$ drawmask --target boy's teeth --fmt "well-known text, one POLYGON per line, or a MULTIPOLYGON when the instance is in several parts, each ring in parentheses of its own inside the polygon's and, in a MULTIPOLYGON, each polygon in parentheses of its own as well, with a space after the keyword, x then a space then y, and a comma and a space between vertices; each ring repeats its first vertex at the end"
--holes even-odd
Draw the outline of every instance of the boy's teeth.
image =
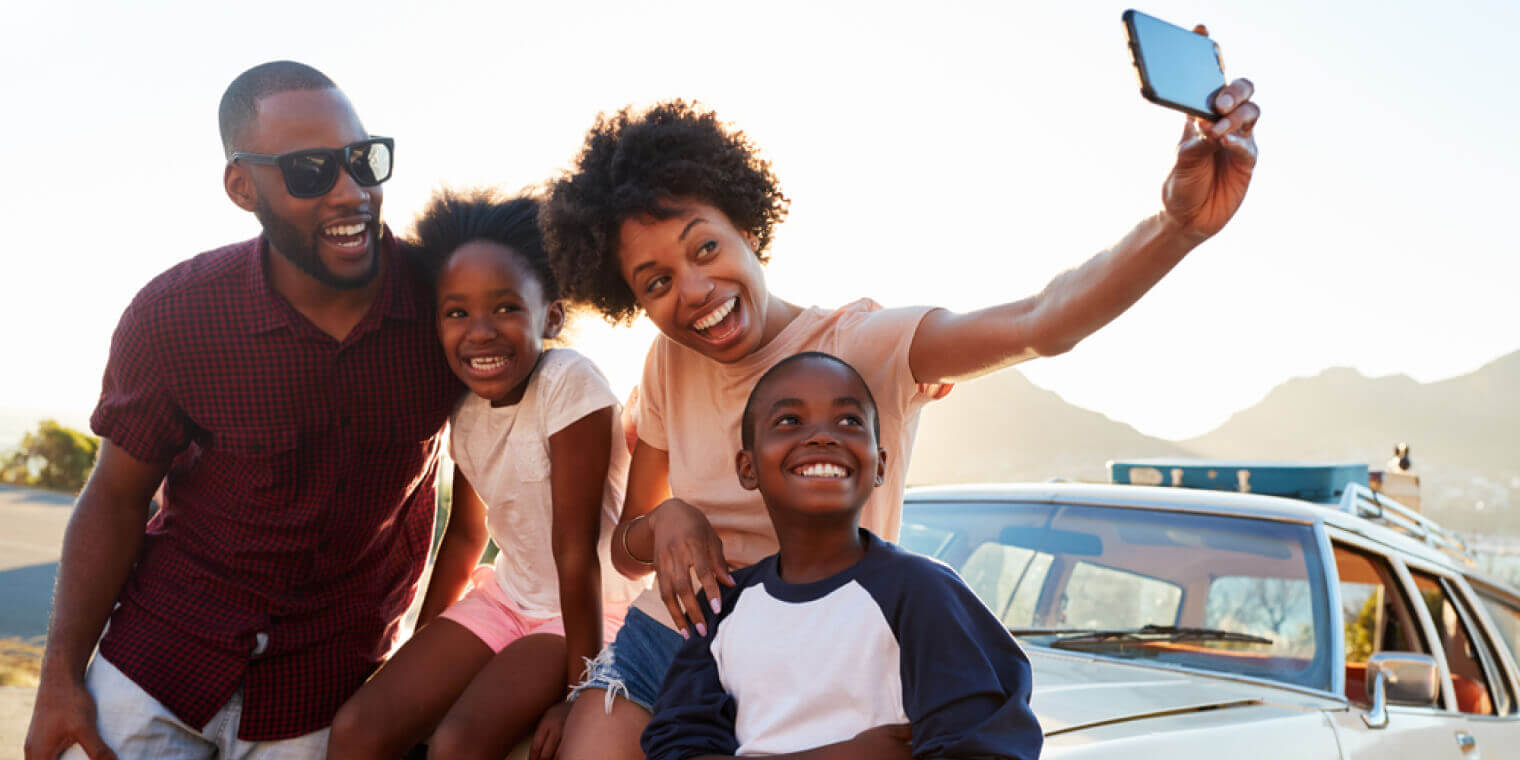
POLYGON ((345 225, 336 225, 325 228, 325 232, 329 235, 334 236, 352 236, 361 234, 365 230, 365 225, 360 223, 345 225))
POLYGON ((737 297, 733 297, 705 317, 693 324, 694 329, 699 330, 705 330, 721 322, 725 317, 729 315, 737 303, 737 297))
POLYGON ((471 368, 479 370, 491 370, 499 368, 503 366, 507 363, 505 358, 501 357, 476 357, 468 360, 468 363, 471 368))
POLYGON ((823 463, 816 463, 795 468, 794 472, 805 477, 843 478, 847 476, 846 470, 839 465, 823 463))

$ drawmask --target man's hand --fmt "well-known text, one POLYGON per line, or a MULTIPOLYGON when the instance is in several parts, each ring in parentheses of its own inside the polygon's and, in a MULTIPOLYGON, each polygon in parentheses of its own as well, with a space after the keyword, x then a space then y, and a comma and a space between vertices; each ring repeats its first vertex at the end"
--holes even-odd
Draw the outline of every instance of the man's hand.
POLYGON ((97 716, 95 702, 83 685, 73 680, 44 679, 39 688, 32 718, 24 746, 24 760, 55 760, 67 749, 77 743, 92 760, 116 760, 116 755, 100 737, 96 723, 97 716))
MULTIPOLYGON (((1214 98, 1215 109, 1223 115, 1214 122, 1189 116, 1178 149, 1176 162, 1162 189, 1165 215, 1187 235, 1201 239, 1217 233, 1234 215, 1244 199, 1258 156, 1253 132, 1261 111, 1251 100, 1255 88, 1248 79, 1237 79, 1219 91, 1214 98)), ((1193 31, 1206 35, 1206 29, 1200 24, 1193 31)))
POLYGON ((717 605, 720 598, 719 584, 733 586, 734 582, 728 571, 721 540, 701 511, 679 499, 670 498, 649 513, 648 519, 654 538, 654 556, 659 592, 683 638, 688 636, 687 621, 696 626, 700 635, 706 635, 705 616, 699 605, 691 579, 693 574, 707 594, 711 605, 717 605))

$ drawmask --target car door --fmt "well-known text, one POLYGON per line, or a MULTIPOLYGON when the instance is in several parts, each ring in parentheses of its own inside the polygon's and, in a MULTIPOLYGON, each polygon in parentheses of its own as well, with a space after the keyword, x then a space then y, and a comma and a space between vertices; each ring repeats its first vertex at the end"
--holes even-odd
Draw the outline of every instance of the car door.
POLYGON ((1477 626, 1485 630, 1484 642, 1509 690, 1514 712, 1494 720, 1472 719, 1480 750, 1486 746, 1520 747, 1520 595, 1477 579, 1463 577, 1458 584, 1469 602, 1477 602, 1469 606, 1477 626))
MULTIPOLYGON (((1429 645, 1430 635, 1421 623, 1420 612, 1411 602, 1406 570, 1374 544, 1348 535, 1335 535, 1332 544, 1344 641, 1345 695, 1351 704, 1348 710, 1330 713, 1344 757, 1356 760, 1387 760, 1392 757, 1425 760, 1466 759, 1457 744, 1456 733, 1464 728, 1463 718, 1439 705, 1432 707, 1388 706, 1388 722, 1381 728, 1370 727, 1365 719, 1371 706, 1367 692, 1366 663, 1373 653, 1391 651, 1415 652, 1439 657, 1429 645)), ((1442 701, 1449 700, 1449 687, 1442 684, 1442 701)))
POLYGON ((1454 735, 1464 758, 1474 760, 1512 755, 1520 741, 1520 719, 1517 715, 1512 680, 1485 625, 1487 621, 1479 616, 1459 577, 1445 568, 1417 560, 1408 560, 1407 565, 1417 593, 1423 602, 1446 662, 1457 712, 1462 715, 1464 727, 1454 735))

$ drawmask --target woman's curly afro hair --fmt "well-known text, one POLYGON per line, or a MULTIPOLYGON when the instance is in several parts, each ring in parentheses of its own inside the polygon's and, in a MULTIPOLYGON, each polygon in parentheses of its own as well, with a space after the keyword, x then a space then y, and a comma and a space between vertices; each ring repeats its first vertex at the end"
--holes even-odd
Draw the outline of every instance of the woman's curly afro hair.
POLYGON ((629 322, 640 313, 634 294, 622 278, 618 252, 620 226, 626 219, 642 216, 664 219, 676 214, 670 203, 677 199, 695 199, 721 210, 737 230, 754 235, 756 256, 764 263, 775 225, 784 220, 790 203, 780 189, 769 164, 740 130, 721 123, 713 112, 678 99, 635 113, 628 106, 614 114, 598 116, 571 171, 550 184, 540 221, 553 267, 567 297, 593 307, 612 323, 629 322))

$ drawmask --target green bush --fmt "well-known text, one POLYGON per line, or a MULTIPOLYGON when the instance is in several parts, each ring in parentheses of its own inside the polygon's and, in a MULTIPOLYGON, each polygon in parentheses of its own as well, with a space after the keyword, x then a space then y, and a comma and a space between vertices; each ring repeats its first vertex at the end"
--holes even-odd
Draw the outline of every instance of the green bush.
POLYGON ((0 481, 16 485, 32 486, 72 492, 76 492, 82 488, 94 466, 100 443, 97 437, 61 425, 52 419, 40 422, 37 430, 26 434, 19 447, 8 452, 0 460, 0 481))

